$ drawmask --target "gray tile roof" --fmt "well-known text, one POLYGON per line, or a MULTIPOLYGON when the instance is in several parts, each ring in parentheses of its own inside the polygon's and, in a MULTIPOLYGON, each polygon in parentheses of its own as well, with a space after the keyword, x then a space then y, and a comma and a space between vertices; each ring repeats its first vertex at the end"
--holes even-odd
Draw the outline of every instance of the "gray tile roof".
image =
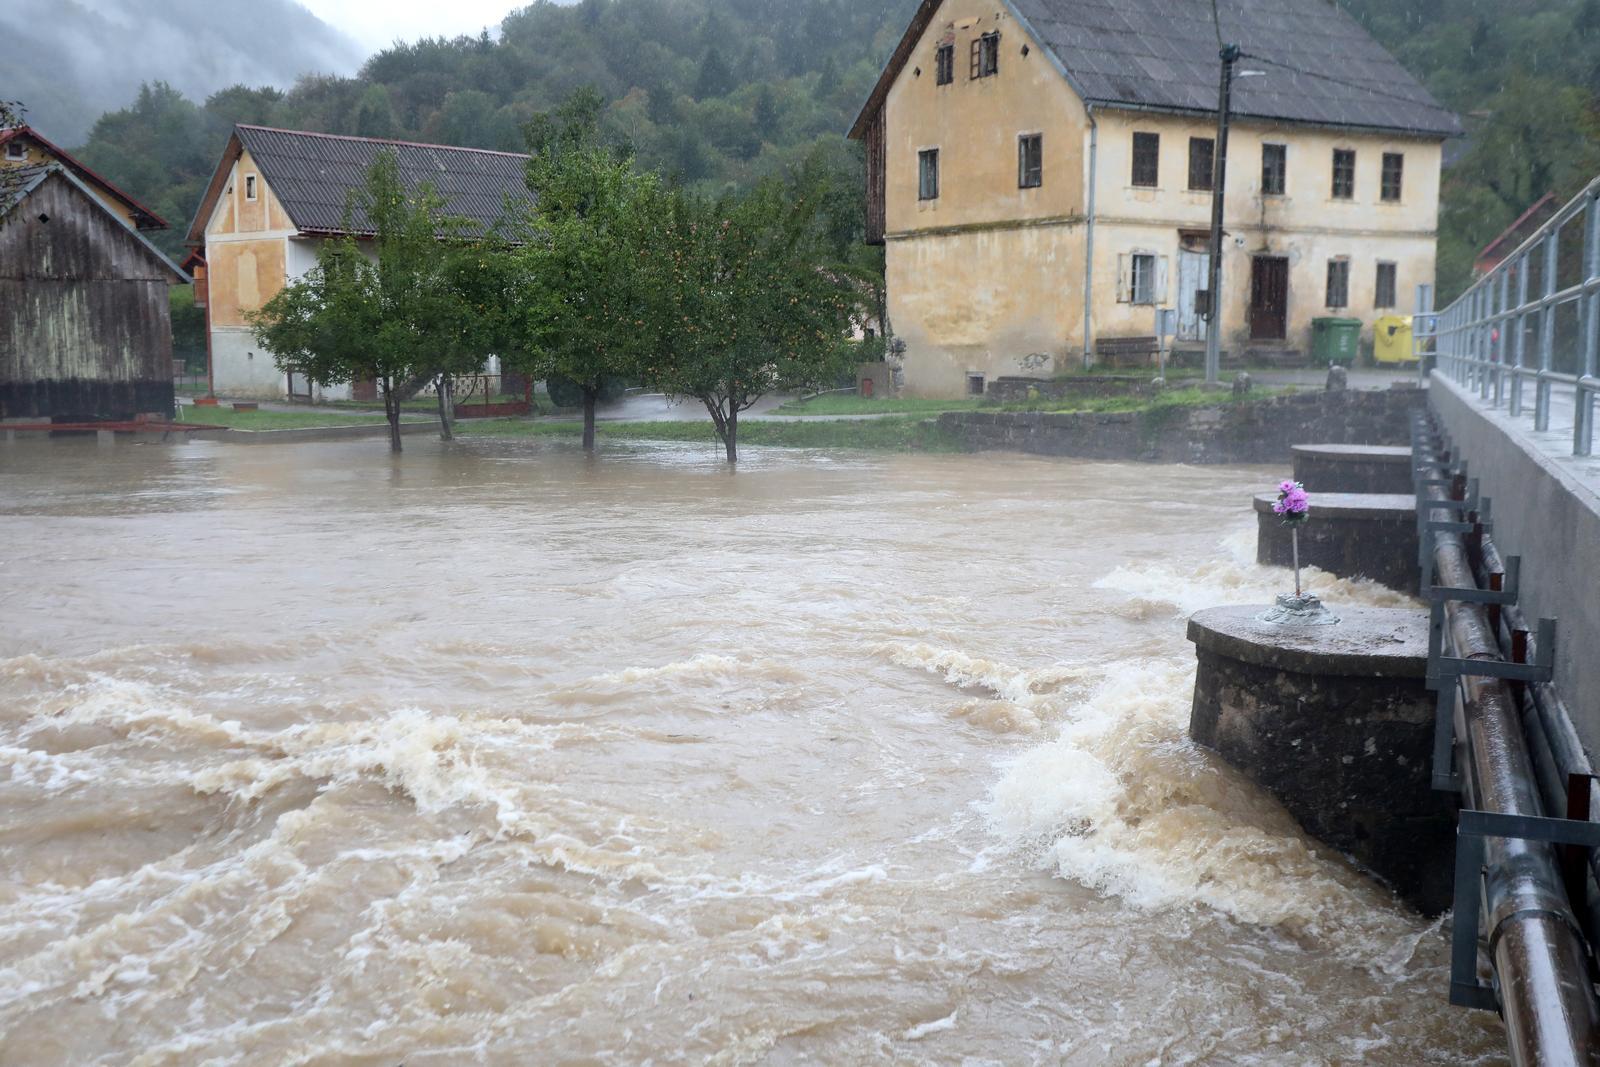
MULTIPOLYGON (((1240 45, 1247 56, 1236 69, 1264 71, 1266 76, 1235 80, 1232 110, 1239 116, 1337 126, 1355 126, 1449 136, 1462 132, 1458 118, 1440 105, 1391 55, 1332 0, 1217 0, 1221 39, 1240 45)), ((1215 113, 1218 104, 1219 54, 1211 0, 1009 0, 1015 11, 1057 58, 1084 99, 1094 104, 1215 113)))
MULTIPOLYGON (((302 233, 343 233, 348 193, 363 186, 367 171, 381 150, 394 152, 402 179, 410 189, 429 182, 445 201, 444 214, 463 218, 487 231, 502 218, 507 197, 527 203, 531 197, 524 180, 527 159, 525 155, 474 149, 352 137, 239 125, 234 132, 260 169, 269 187, 302 233)), ((357 210, 350 225, 357 234, 372 232, 364 216, 357 210)))

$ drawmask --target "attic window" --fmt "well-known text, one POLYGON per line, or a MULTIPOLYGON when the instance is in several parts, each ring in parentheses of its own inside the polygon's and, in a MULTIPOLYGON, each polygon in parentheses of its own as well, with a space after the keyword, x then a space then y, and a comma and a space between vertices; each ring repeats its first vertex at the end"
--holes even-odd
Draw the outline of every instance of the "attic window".
POLYGON ((945 44, 938 48, 936 54, 936 84, 941 86, 953 83, 954 57, 954 44, 945 44))
POLYGON ((20 161, 27 159, 27 149, 25 144, 18 140, 14 139, 6 143, 6 158, 11 161, 20 161))
POLYGON ((257 201, 257 176, 248 174, 245 178, 245 197, 247 201, 257 201))
POLYGON ((999 53, 1000 35, 997 30, 983 35, 971 42, 970 63, 970 76, 973 80, 997 75, 999 67, 999 53))

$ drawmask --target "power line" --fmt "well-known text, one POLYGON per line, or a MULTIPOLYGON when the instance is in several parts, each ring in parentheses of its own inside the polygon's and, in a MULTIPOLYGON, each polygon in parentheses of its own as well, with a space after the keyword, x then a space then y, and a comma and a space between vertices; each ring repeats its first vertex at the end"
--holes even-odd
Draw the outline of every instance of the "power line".
POLYGON ((1211 4, 1213 13, 1213 23, 1217 41, 1219 52, 1225 47, 1220 30, 1220 19, 1218 9, 1218 0, 1212 0, 1211 4))
POLYGON ((1382 97, 1418 106, 1439 106, 1423 99, 1385 92, 1368 85, 1306 70, 1253 53, 1241 53, 1241 58, 1246 58, 1285 70, 1298 75, 1335 84, 1360 91, 1375 96, 1382 97))

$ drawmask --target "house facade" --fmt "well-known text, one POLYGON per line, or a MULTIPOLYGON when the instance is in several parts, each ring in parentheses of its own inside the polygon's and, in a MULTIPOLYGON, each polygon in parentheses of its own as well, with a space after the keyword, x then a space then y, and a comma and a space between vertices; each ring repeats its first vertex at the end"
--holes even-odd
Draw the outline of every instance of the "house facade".
POLYGON ((488 230, 504 216, 507 201, 527 201, 526 155, 240 125, 234 130, 190 228, 187 242, 204 258, 212 393, 250 399, 347 399, 352 395, 349 384, 323 388, 278 368, 271 354, 258 348, 251 331, 248 316, 316 265, 320 246, 327 240, 371 235, 363 216, 346 211, 380 151, 392 151, 407 187, 431 184, 444 201, 443 212, 488 230))
POLYGON ((65 423, 124 421, 143 415, 173 416, 174 394, 169 288, 190 279, 104 198, 104 192, 61 163, 0 168, 0 419, 65 423))
POLYGON ((1244 45, 1233 101, 1226 188, 1223 287, 1217 327, 1229 352, 1306 350, 1313 318, 1332 315, 1364 320, 1407 308, 1416 284, 1433 282, 1441 148, 1458 123, 1344 13, 1324 0, 1223 0, 1215 26, 1209 0, 1129 0, 1114 7, 1094 0, 924 0, 851 133, 868 147, 868 237, 885 243, 890 328, 904 345, 904 388, 917 396, 977 392, 1000 376, 1048 376, 1093 362, 1097 340, 1153 336, 1158 308, 1177 311, 1179 348, 1204 348, 1219 73, 1216 36, 1244 45))

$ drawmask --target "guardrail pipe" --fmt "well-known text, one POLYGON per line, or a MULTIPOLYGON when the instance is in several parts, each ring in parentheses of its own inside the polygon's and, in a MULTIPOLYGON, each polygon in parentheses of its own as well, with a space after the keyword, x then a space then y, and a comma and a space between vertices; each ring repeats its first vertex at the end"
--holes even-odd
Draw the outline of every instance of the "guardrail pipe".
MULTIPOLYGON (((1513 1063, 1520 1065, 1584 1065, 1600 1061, 1600 1004, 1596 1000, 1581 930, 1568 902, 1554 850, 1546 843, 1504 838, 1487 839, 1483 889, 1488 953, 1494 969, 1513 1063)), ((1479 810, 1529 816, 1544 815, 1517 708, 1509 686, 1499 679, 1462 678, 1463 788, 1467 804, 1479 810)), ((1445 618, 1459 658, 1497 660, 1502 656, 1484 606, 1448 601, 1445 618)), ((1458 533, 1436 534, 1433 560, 1441 587, 1471 588, 1477 584, 1464 541, 1458 533)), ((1429 491, 1436 510, 1458 511, 1438 488, 1429 491)))

